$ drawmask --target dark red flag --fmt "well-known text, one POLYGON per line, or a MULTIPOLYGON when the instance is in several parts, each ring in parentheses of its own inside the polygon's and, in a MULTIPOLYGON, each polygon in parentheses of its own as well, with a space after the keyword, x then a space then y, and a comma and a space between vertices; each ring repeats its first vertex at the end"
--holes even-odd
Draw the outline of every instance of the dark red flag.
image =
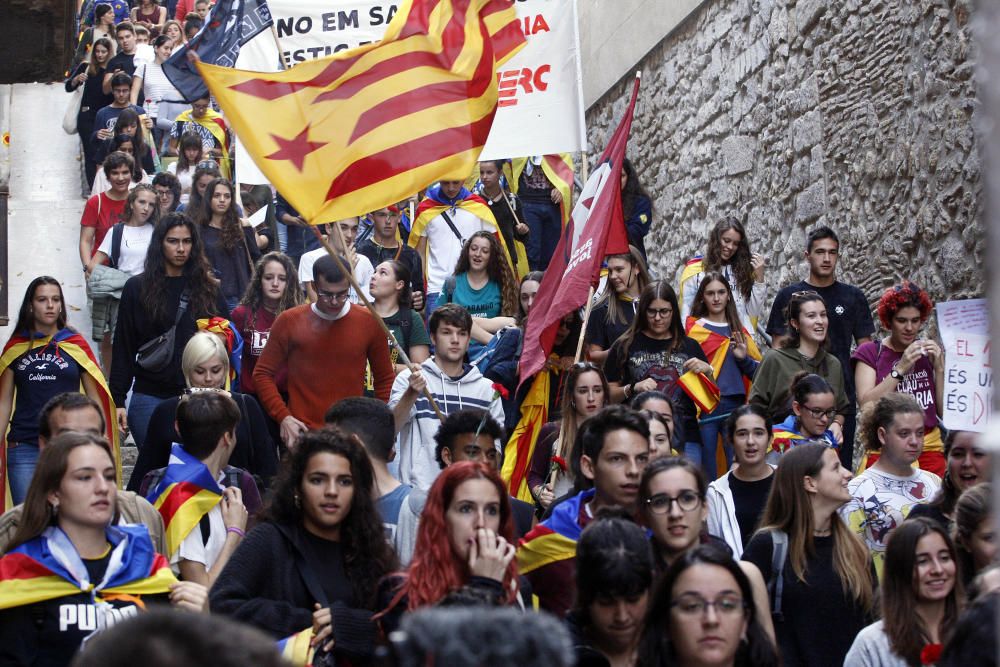
POLYGON ((547 268, 526 324, 523 350, 520 362, 520 378, 522 383, 542 369, 552 349, 560 321, 566 314, 585 305, 591 285, 596 285, 599 280, 602 263, 606 255, 628 253, 628 242, 621 204, 621 173, 639 87, 639 78, 637 74, 629 104, 621 121, 599 161, 586 183, 547 268))

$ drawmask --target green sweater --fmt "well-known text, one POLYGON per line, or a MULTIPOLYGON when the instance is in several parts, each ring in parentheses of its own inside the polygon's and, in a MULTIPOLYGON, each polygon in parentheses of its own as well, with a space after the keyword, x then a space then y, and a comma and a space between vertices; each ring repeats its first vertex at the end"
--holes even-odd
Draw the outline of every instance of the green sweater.
POLYGON ((803 370, 822 376, 834 390, 836 408, 839 414, 853 413, 854 409, 849 403, 844 387, 842 368, 838 358, 823 350, 813 360, 802 356, 796 348, 782 348, 767 351, 754 377, 748 402, 764 409, 771 415, 775 424, 781 421, 790 413, 789 386, 794 375, 803 370))

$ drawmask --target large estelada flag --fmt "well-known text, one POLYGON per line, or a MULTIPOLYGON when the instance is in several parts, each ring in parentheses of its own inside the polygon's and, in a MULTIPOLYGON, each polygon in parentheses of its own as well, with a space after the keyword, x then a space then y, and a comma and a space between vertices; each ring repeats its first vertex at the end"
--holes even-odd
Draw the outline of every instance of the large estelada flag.
POLYGON ((163 73, 188 102, 208 96, 208 89, 204 81, 188 59, 187 53, 193 50, 201 61, 224 67, 234 67, 241 46, 274 23, 265 0, 217 0, 212 8, 205 24, 191 40, 173 52, 171 57, 162 64, 163 73))
POLYGON ((548 564, 575 557, 577 543, 583 531, 578 519, 582 503, 589 501, 596 492, 592 489, 567 499, 556 506, 549 518, 538 524, 522 538, 517 553, 518 571, 522 574, 527 574, 548 564))
POLYGON ((140 525, 108 526, 106 536, 112 548, 104 581, 90 582, 86 566, 70 540, 60 528, 51 525, 39 536, 10 550, 0 561, 0 609, 7 609, 90 591, 97 600, 115 595, 149 595, 167 593, 170 585, 177 581, 165 557, 156 553, 147 528, 140 525))
POLYGON ((560 322, 566 314, 585 305, 591 287, 598 282, 605 255, 628 253, 628 243, 621 203, 621 173, 639 85, 637 75, 629 104, 621 121, 579 197, 546 271, 527 320, 524 345, 519 371, 521 384, 542 369, 553 346, 560 322))
POLYGON ((147 498, 154 506, 163 518, 165 539, 169 557, 176 553, 184 539, 206 514, 222 500, 221 489, 205 465, 185 451, 181 445, 173 443, 169 463, 159 483, 147 494, 147 498))
POLYGON ((308 222, 316 224, 367 213, 403 199, 441 179, 464 179, 472 170, 490 131, 498 100, 496 68, 524 45, 524 37, 511 0, 408 0, 395 14, 381 42, 366 45, 275 73, 254 73, 199 63, 199 70, 258 167, 308 222))
MULTIPOLYGON (((112 448, 116 471, 116 479, 120 489, 122 482, 121 458, 118 437, 116 408, 101 368, 89 345, 83 336, 68 328, 57 331, 52 337, 28 336, 25 332, 15 333, 8 341, 0 355, 0 373, 10 367, 17 359, 30 350, 57 355, 65 354, 78 364, 94 381, 105 423, 106 435, 112 448)), ((5 425, 0 443, 0 488, 3 492, 0 496, 0 512, 5 511, 13 506, 7 477, 6 440, 7 427, 5 425)), ((84 386, 81 381, 80 391, 84 393, 84 386)))

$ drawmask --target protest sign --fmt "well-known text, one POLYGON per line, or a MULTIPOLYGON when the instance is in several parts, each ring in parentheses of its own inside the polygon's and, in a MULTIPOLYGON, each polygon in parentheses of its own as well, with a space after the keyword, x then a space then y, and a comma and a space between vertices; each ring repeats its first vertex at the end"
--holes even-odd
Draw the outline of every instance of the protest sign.
MULTIPOLYGON (((493 159, 583 151, 586 143, 582 94, 582 81, 575 0, 517 0, 516 8, 528 45, 498 70, 499 102, 494 125, 480 159, 493 159)), ((257 71, 277 71, 279 62, 286 68, 381 39, 389 22, 398 10, 400 3, 372 0, 268 0, 280 48, 271 32, 264 32, 242 46, 236 65, 238 69, 257 71)), ((239 180, 243 183, 267 183, 266 177, 248 160, 239 163, 239 180)), ((237 154, 247 156, 237 136, 237 154)))
POLYGON ((937 303, 938 324, 945 354, 945 372, 943 396, 938 398, 943 402, 943 422, 947 428, 977 432, 984 432, 990 424, 992 417, 992 370, 990 364, 990 343, 987 305, 984 298, 937 303))

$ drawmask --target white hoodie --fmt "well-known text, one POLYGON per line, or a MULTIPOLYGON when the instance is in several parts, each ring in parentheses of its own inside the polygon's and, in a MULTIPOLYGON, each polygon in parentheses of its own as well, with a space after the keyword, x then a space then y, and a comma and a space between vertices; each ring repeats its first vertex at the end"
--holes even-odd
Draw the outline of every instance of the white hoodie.
MULTIPOLYGON (((440 421, 426 396, 422 392, 417 398, 399 435, 398 449, 400 453, 399 470, 400 480, 419 489, 428 489, 441 471, 435 457, 436 444, 434 437, 440 425, 440 421)), ((493 401, 494 392, 491 381, 483 377, 477 368, 466 365, 464 374, 455 380, 444 374, 431 357, 422 363, 421 368, 429 390, 442 412, 446 415, 465 409, 488 410, 499 424, 504 424, 504 414, 500 400, 493 401)), ((406 369, 397 375, 392 387, 389 403, 389 408, 394 409, 409 386, 410 370, 406 369)), ((501 444, 495 443, 498 450, 501 444)))

